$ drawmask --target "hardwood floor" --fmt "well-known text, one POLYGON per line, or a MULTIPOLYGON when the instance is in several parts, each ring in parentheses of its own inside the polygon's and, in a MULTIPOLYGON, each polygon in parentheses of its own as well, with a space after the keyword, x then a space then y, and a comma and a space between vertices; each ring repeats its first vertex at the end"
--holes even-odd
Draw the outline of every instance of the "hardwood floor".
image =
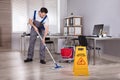
MULTIPOLYGON (((39 57, 37 52, 34 58, 34 61, 29 63, 25 63, 23 62, 24 58, 23 54, 22 54, 19 52, 0 52, 0 80, 120 80, 120 64, 119 62, 111 61, 103 59, 97 59, 97 64, 95 65, 90 64, 89 67, 89 71, 90 75, 86 77, 87 76, 73 76, 72 68, 73 64, 74 63, 58 63, 63 66, 63 68, 55 70, 51 69, 55 66, 54 65, 48 54, 46 58, 47 62, 48 63, 44 65, 39 63, 39 57)), ((56 59, 58 62, 60 58, 59 55, 54 54, 55 59, 56 59)))

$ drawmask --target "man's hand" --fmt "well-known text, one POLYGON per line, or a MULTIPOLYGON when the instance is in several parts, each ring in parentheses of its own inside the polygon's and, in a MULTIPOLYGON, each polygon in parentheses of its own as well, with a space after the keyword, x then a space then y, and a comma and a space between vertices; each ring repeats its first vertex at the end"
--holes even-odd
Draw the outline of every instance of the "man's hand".
POLYGON ((29 19, 29 24, 33 27, 36 32, 38 32, 38 28, 33 24, 33 20, 31 19, 29 19))
POLYGON ((42 42, 44 45, 45 43, 45 39, 43 37, 42 42))
POLYGON ((31 19, 30 18, 28 23, 32 26, 33 26, 33 20, 31 19))
POLYGON ((38 32, 38 28, 36 27, 34 27, 34 29, 37 33, 38 32))

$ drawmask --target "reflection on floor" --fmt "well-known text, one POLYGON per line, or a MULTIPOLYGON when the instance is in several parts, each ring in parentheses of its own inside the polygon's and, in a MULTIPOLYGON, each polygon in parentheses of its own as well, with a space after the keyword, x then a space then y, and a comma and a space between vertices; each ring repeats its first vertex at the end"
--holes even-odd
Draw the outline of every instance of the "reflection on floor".
MULTIPOLYGON (((100 57, 101 58, 97 58, 97 63, 96 65, 92 65, 91 62, 89 66, 89 71, 90 75, 86 77, 87 76, 73 76, 72 67, 73 69, 73 62, 69 63, 58 63, 63 66, 64 66, 63 68, 56 70, 54 70, 52 69, 54 65, 51 59, 48 54, 46 54, 46 58, 47 64, 44 65, 39 63, 39 57, 37 51, 34 57, 34 61, 29 63, 25 63, 23 62, 24 58, 23 54, 22 54, 19 52, 0 52, 0 80, 120 80, 120 63, 115 61, 114 59, 112 60, 104 59, 100 57)), ((60 59, 60 55, 53 54, 55 58, 56 61, 59 61, 60 59)))

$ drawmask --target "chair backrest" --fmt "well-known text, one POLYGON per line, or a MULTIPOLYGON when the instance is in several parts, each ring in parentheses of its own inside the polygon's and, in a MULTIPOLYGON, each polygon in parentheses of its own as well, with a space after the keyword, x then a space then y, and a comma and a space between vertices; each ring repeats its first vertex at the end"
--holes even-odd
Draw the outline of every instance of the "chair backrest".
POLYGON ((54 41, 52 40, 48 37, 45 38, 45 43, 48 44, 54 44, 54 41))
POLYGON ((88 44, 87 41, 86 36, 80 35, 78 37, 80 47, 81 46, 86 46, 87 48, 88 44))
POLYGON ((47 37, 46 36, 45 41, 49 41, 50 39, 51 38, 47 37))

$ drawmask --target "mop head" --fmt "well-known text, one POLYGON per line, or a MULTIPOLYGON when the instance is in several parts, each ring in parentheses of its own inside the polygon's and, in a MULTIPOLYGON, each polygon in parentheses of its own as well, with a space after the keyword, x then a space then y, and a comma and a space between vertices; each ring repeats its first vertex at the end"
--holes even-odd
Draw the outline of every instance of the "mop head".
POLYGON ((56 63, 55 62, 55 66, 54 69, 58 69, 63 68, 63 67, 59 65, 56 63))

